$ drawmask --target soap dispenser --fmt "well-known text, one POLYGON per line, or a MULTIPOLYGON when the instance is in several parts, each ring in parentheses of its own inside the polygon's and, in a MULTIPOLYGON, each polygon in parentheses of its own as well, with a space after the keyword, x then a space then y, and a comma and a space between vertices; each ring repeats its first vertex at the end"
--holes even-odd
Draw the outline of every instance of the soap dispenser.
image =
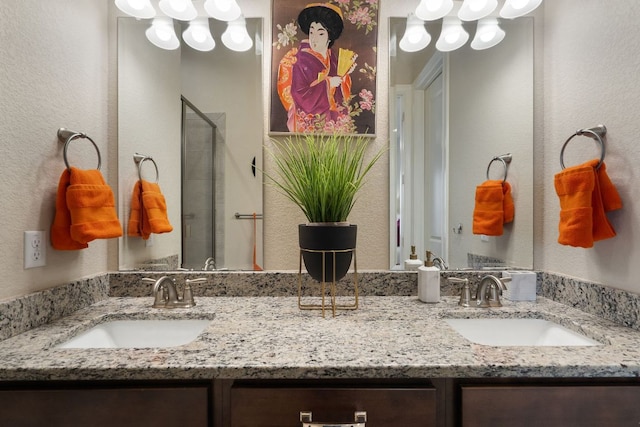
POLYGON ((411 253, 409 259, 405 259, 404 266, 405 270, 414 270, 412 271, 418 270, 419 267, 422 266, 422 261, 418 259, 415 246, 411 246, 411 253))
POLYGON ((432 257, 433 254, 427 250, 424 265, 418 268, 418 297, 420 301, 428 303, 436 303, 440 301, 440 271, 434 264, 432 257))

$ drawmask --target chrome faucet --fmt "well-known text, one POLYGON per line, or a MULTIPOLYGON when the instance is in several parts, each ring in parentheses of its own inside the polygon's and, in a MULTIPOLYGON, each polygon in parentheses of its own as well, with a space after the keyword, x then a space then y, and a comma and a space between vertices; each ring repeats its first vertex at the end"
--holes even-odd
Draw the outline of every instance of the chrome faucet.
POLYGON ((216 263, 214 258, 212 257, 208 257, 210 258, 207 258, 204 265, 203 270, 207 271, 216 270, 216 263))
POLYGON ((447 280, 453 283, 462 283, 463 285, 460 298, 459 305, 465 307, 489 308, 490 307, 501 307, 502 305, 500 298, 502 291, 507 289, 505 284, 511 280, 511 277, 498 278, 493 275, 485 275, 477 286, 475 298, 472 298, 468 279, 463 279, 452 277, 447 280))
POLYGON ((441 257, 437 256, 433 259, 434 265, 435 265, 441 270, 448 270, 449 267, 448 266, 444 259, 441 257))
POLYGON ((152 294, 154 298, 153 308, 188 308, 196 305, 191 287, 191 283, 198 283, 206 281, 206 278, 194 279, 186 279, 182 297, 179 297, 176 289, 175 280, 167 276, 163 276, 156 280, 149 278, 143 278, 142 281, 146 282, 153 283, 153 287, 152 294))
POLYGON ((502 291, 507 289, 505 283, 510 281, 511 277, 499 278, 493 275, 486 275, 481 280, 477 288, 476 297, 476 307, 482 308, 495 307, 501 307, 502 305, 500 298, 502 291))

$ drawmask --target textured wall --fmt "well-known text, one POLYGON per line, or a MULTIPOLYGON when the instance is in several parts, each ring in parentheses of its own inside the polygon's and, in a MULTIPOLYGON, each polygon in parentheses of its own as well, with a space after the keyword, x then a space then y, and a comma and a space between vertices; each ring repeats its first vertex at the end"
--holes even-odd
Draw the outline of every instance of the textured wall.
MULTIPOLYGON (((622 0, 612 3, 595 0, 565 0, 545 2, 544 43, 544 102, 543 107, 544 133, 538 136, 536 144, 544 147, 541 172, 536 177, 535 182, 540 209, 536 213, 535 267, 539 269, 561 273, 635 292, 640 292, 640 249, 637 244, 640 234, 640 201, 634 193, 640 183, 640 173, 635 162, 640 160, 637 113, 640 108, 640 46, 636 38, 640 13, 640 4, 635 0, 622 0), (559 203, 553 185, 553 175, 560 170, 559 157, 562 144, 576 129, 594 126, 601 123, 608 127, 606 164, 610 177, 619 190, 624 206, 621 210, 608 215, 618 234, 615 238, 599 242, 591 249, 573 248, 556 243, 558 234, 559 203)), ((567 149, 566 166, 599 156, 596 145, 587 138, 576 136, 567 149)))
MULTIPOLYGON (((61 127, 85 132, 95 140, 102 152, 102 173, 111 184, 116 182, 115 162, 110 153, 108 141, 108 49, 107 2, 88 2, 83 0, 47 1, 24 0, 19 2, 3 1, 0 5, 0 38, 2 42, 2 60, 0 64, 0 162, 2 166, 2 185, 0 189, 3 224, 0 230, 0 264, 3 274, 0 299, 27 293, 107 270, 108 246, 118 244, 114 241, 93 241, 86 250, 63 252, 47 247, 47 266, 23 270, 23 230, 49 230, 54 214, 55 194, 59 177, 64 168, 61 145, 57 141, 56 131, 61 127)), ((88 141, 73 141, 69 151, 69 158, 73 165, 83 168, 96 167, 96 155, 88 141)))

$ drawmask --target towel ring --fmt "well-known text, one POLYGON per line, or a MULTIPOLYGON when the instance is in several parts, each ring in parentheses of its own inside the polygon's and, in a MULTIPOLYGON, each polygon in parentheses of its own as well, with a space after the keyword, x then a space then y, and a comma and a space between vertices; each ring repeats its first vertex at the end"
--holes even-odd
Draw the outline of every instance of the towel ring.
POLYGON ((100 170, 101 166, 101 154, 99 149, 97 145, 89 136, 84 133, 71 131, 67 129, 63 128, 59 128, 57 134, 59 141, 64 144, 63 155, 64 160, 67 170, 71 168, 68 161, 67 153, 68 147, 71 142, 76 139, 82 138, 87 139, 92 143, 97 153, 98 161, 97 170, 100 170))
POLYGON ((145 161, 150 161, 153 163, 155 170, 156 174, 156 178, 155 183, 157 184, 159 181, 159 171, 157 165, 155 161, 152 157, 137 153, 132 157, 134 157, 134 161, 138 166, 138 175, 140 180, 142 180, 142 166, 145 161))
POLYGON ((502 181, 503 183, 506 182, 507 178, 508 170, 508 166, 511 162, 512 161, 512 157, 511 153, 507 153, 500 156, 496 156, 492 158, 488 165, 486 173, 487 180, 489 180, 490 179, 489 174, 491 166, 494 161, 500 161, 502 164, 504 168, 504 177, 502 181))
POLYGON ((600 146, 601 150, 601 154, 599 162, 596 167, 596 169, 599 169, 603 162, 605 157, 605 145, 603 139, 606 134, 607 130, 604 125, 598 125, 598 126, 591 128, 582 129, 578 130, 566 140, 562 147, 560 155, 560 162, 562 169, 565 169, 564 161, 563 158, 565 149, 569 142, 576 136, 588 136, 592 138, 598 142, 600 146))

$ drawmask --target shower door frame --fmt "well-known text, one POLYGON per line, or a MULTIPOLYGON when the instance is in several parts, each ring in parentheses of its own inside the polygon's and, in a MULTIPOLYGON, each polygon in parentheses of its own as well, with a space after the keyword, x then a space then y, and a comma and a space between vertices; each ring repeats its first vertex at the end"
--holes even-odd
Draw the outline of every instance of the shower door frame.
MULTIPOLYGON (((216 152, 215 148, 216 140, 216 124, 183 95, 181 95, 182 114, 181 127, 181 218, 183 221, 185 198, 186 166, 187 157, 186 150, 186 126, 187 106, 208 124, 212 127, 212 167, 214 169, 216 152)), ((214 170, 212 176, 212 195, 211 199, 212 225, 211 229, 212 239, 211 255, 215 263, 217 259, 216 254, 216 188, 216 175, 214 170)), ((181 264, 184 265, 185 243, 185 237, 184 224, 182 224, 181 255, 181 264)), ((203 268, 205 268, 205 257, 202 261, 203 268)))

